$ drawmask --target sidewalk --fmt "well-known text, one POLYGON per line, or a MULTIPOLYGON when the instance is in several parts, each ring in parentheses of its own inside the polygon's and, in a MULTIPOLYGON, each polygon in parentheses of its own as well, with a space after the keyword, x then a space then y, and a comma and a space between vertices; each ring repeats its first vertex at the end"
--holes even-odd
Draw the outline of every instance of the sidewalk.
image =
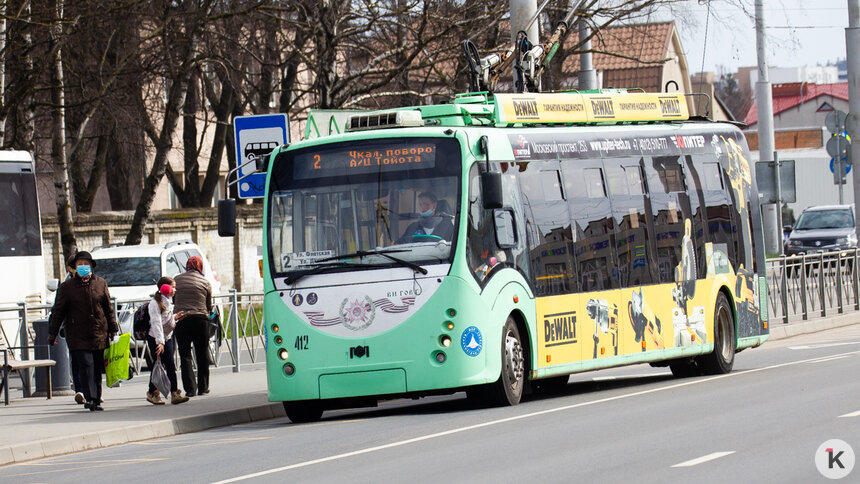
POLYGON ((20 378, 11 376, 10 405, 4 407, 0 401, 0 465, 173 435, 200 431, 211 428, 285 416, 282 404, 268 402, 264 363, 243 364, 239 373, 233 373, 232 366, 210 367, 210 394, 203 396, 192 397, 188 402, 177 405, 153 405, 144 400, 148 385, 149 373, 145 372, 115 388, 103 388, 104 412, 91 412, 76 404, 72 396, 56 396, 50 400, 43 397, 22 398, 20 378))
MULTIPOLYGON (((116 388, 105 388, 103 392, 104 412, 88 412, 70 396, 57 396, 50 400, 43 398, 21 398, 20 378, 15 376, 11 378, 10 404, 7 408, 0 404, 0 465, 179 434, 195 432, 211 428, 286 416, 281 403, 268 402, 264 363, 243 364, 239 373, 233 373, 232 366, 211 367, 210 394, 191 398, 189 402, 174 406, 170 404, 155 406, 145 401, 149 373, 144 373, 116 388)), ((771 341, 837 327, 860 323, 860 313, 855 312, 806 322, 771 323, 771 341)))

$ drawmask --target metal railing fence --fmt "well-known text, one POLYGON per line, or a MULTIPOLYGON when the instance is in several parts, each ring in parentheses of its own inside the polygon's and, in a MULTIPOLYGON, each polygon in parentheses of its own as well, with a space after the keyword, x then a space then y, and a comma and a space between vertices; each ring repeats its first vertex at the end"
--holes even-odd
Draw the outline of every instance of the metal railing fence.
POLYGON ((767 261, 768 311, 770 323, 788 323, 860 310, 860 281, 857 268, 858 249, 773 258, 767 261))
MULTIPOLYGON (((233 366, 234 373, 239 371, 243 357, 247 356, 251 363, 265 360, 265 325, 262 308, 263 293, 259 292, 252 293, 238 292, 232 289, 228 292, 213 296, 213 304, 220 316, 220 323, 212 333, 209 343, 209 353, 210 363, 216 366, 226 363, 233 366)), ((19 347, 17 358, 29 358, 29 349, 33 347, 35 340, 32 322, 41 319, 48 319, 52 305, 21 303, 14 305, 0 306, 0 318, 6 322, 0 328, 5 345, 19 347), (6 328, 17 327, 13 334, 6 334, 6 328), (17 324, 10 324, 17 319, 17 324)), ((119 300, 112 298, 115 313, 122 333, 131 333, 130 354, 130 369, 138 375, 144 366, 148 366, 152 359, 148 346, 144 340, 136 340, 133 331, 133 315, 137 307, 149 301, 149 298, 141 299, 119 300)), ((174 354, 178 361, 178 350, 174 354)))

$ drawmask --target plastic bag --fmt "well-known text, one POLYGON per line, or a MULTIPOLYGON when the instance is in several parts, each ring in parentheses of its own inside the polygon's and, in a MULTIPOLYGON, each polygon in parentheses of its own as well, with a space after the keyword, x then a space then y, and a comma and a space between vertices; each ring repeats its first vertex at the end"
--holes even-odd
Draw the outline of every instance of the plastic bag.
POLYGON ((118 339, 110 344, 109 348, 104 350, 105 370, 107 381, 107 387, 117 387, 119 382, 129 379, 129 359, 130 335, 126 333, 121 335, 118 339))
POLYGON ((169 397, 171 393, 170 391, 171 387, 170 381, 166 371, 161 361, 160 355, 159 355, 151 371, 151 382, 161 394, 163 397, 169 397))

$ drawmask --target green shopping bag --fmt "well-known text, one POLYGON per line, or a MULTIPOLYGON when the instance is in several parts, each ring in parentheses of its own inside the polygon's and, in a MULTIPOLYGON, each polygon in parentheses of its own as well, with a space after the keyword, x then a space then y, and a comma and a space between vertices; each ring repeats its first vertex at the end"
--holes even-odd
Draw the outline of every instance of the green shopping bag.
POLYGON ((107 381, 107 386, 112 387, 117 386, 120 381, 127 380, 129 376, 129 363, 130 333, 125 333, 120 335, 118 339, 111 343, 110 347, 104 350, 105 366, 105 370, 107 381))

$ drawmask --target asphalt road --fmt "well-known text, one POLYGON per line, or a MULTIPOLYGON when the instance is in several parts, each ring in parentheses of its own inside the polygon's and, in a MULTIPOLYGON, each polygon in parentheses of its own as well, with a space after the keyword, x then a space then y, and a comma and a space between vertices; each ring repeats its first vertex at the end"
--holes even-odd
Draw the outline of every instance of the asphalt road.
MULTIPOLYGON (((533 397, 512 408, 475 408, 462 395, 384 402, 378 408, 326 412, 320 423, 296 425, 284 418, 137 443, 3 467, 0 481, 12 483, 59 482, 145 482, 299 482, 330 483, 401 482, 418 483, 461 482, 831 482, 819 473, 813 458, 823 442, 838 438, 860 451, 860 324, 775 342, 739 354, 731 375, 675 379, 668 370, 640 365, 572 376, 566 388, 558 395, 533 397)), ((842 482, 860 482, 859 464, 842 482)))

